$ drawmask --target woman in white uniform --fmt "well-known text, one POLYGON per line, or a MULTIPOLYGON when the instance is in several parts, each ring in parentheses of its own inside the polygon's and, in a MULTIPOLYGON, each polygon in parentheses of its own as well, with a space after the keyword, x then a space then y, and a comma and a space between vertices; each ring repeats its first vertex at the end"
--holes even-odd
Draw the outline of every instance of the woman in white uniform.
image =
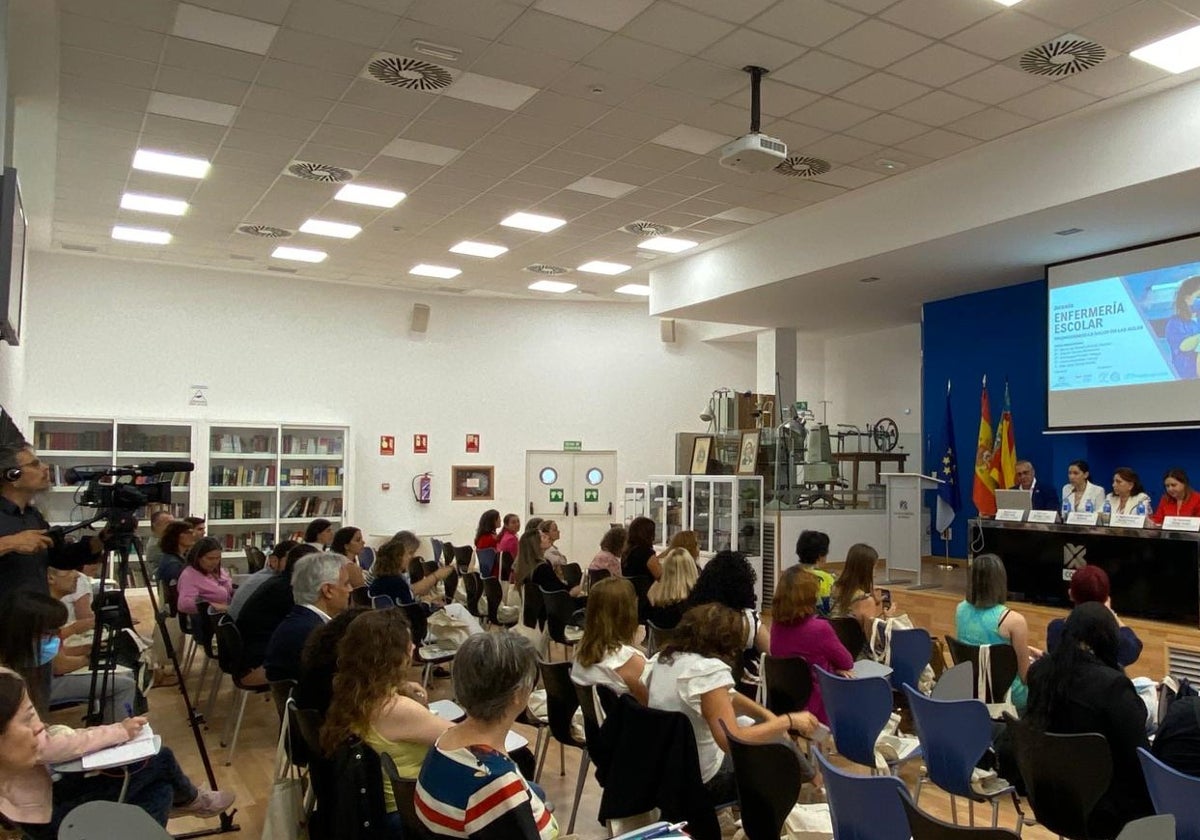
POLYGON ((1099 513, 1104 505, 1105 493, 1100 486, 1090 482, 1090 472, 1088 463, 1084 460, 1074 460, 1069 464, 1067 472, 1068 482, 1062 489, 1061 499, 1064 506, 1070 504, 1070 511, 1081 512, 1088 512, 1087 501, 1092 503, 1091 511, 1099 513))

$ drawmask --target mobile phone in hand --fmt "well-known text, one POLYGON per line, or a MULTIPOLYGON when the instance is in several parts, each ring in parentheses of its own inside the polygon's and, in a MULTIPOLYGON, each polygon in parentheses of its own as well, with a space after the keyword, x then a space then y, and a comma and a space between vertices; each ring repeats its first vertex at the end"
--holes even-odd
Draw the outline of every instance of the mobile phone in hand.
POLYGON ((890 609, 892 604, 892 598, 890 589, 883 588, 880 589, 881 603, 884 610, 890 609))

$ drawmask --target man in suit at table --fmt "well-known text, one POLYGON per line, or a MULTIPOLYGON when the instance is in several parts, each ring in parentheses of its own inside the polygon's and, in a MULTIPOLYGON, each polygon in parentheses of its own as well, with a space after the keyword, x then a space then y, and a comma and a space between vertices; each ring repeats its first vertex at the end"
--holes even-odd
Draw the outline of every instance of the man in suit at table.
POLYGON ((1055 488, 1048 485, 1041 485, 1037 480, 1033 465, 1027 459, 1016 462, 1015 469, 1015 476, 1017 483, 1013 489, 1017 489, 1031 491, 1031 506, 1033 510, 1058 510, 1060 503, 1059 496, 1055 488))
POLYGON ((326 553, 306 555, 297 561, 292 576, 292 590, 294 605, 282 623, 275 629, 266 648, 264 664, 267 680, 299 679, 301 653, 309 635, 315 629, 328 621, 347 607, 351 588, 344 556, 326 553))

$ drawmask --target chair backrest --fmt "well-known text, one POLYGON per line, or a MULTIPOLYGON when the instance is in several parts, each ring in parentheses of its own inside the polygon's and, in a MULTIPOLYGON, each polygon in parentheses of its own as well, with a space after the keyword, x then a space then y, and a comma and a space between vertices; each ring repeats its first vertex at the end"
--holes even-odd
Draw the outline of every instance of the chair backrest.
POLYGON ((505 551, 501 551, 499 556, 500 558, 500 579, 503 581, 510 581, 513 567, 515 563, 515 558, 512 553, 505 551))
POLYGON ((927 630, 918 628, 903 630, 894 630, 890 635, 891 647, 890 666, 893 670, 890 679, 893 688, 898 692, 905 683, 919 689, 919 679, 924 670, 930 663, 932 652, 932 638, 927 630))
MULTIPOLYGON (((979 698, 987 703, 1000 702, 1018 674, 1015 650, 1008 644, 989 645, 990 681, 992 696, 979 698)), ((952 659, 955 663, 970 662, 972 666, 973 686, 978 684, 979 646, 965 643, 951 636, 944 637, 952 659)))
POLYGON ((415 584, 424 578, 426 574, 426 569, 425 562, 420 557, 415 557, 409 562, 408 571, 410 584, 415 584))
POLYGON ((874 776, 851 774, 834 766, 821 750, 814 750, 821 769, 832 820, 834 840, 908 840, 911 836, 901 801, 904 783, 892 775, 874 776))
POLYGON ((579 563, 570 562, 563 565, 562 568, 563 579, 569 588, 573 588, 582 584, 583 576, 583 570, 579 563))
POLYGON ((375 560, 376 555, 373 547, 365 546, 361 549, 357 558, 357 562, 360 568, 365 571, 371 568, 375 560))
POLYGON ((647 575, 640 575, 638 576, 631 576, 627 578, 633 586, 637 600, 639 621, 644 623, 647 619, 647 614, 650 605, 647 596, 649 590, 653 582, 653 578, 647 575))
POLYGON ((588 587, 589 589, 599 581, 611 576, 611 572, 606 569, 595 569, 587 571, 588 587))
POLYGON ((442 554, 440 558, 435 554, 435 559, 441 559, 446 564, 450 564, 454 562, 455 554, 455 546, 449 541, 445 541, 442 545, 442 554))
POLYGON ((472 546, 459 546, 454 548, 454 563, 458 568, 460 574, 465 573, 470 565, 474 550, 472 546))
POLYGON ((443 553, 444 549, 444 545, 442 541, 436 538, 431 537, 430 540, 432 551, 432 558, 440 562, 445 562, 443 553))
POLYGON ((384 609, 394 607, 396 606, 394 599, 390 596, 385 594, 374 596, 371 597, 371 607, 374 609, 384 609))
POLYGON ((875 767, 875 743, 892 712, 892 691, 888 681, 881 677, 853 679, 837 676, 819 667, 815 668, 818 683, 838 753, 855 762, 870 767, 875 767))
POLYGON ((247 572, 254 573, 265 567, 266 559, 264 552, 259 548, 248 544, 244 549, 245 556, 247 561, 247 572))
POLYGON ((389 836, 384 825, 383 771, 379 754, 356 737, 338 747, 332 758, 337 793, 332 804, 333 825, 337 826, 337 836, 349 840, 383 840, 389 836))
POLYGON ((568 661, 555 663, 539 661, 538 665, 540 674, 547 696, 547 717, 551 733, 555 739, 565 744, 582 747, 585 745, 576 740, 572 733, 571 723, 575 712, 579 707, 579 700, 570 677, 572 663, 568 661))
POLYGON ((961 662, 945 670, 934 686, 930 696, 935 699, 944 700, 971 699, 975 695, 974 671, 970 662, 961 662))
POLYGON ((417 838, 423 840, 434 837, 420 820, 416 813, 414 797, 415 796, 416 780, 402 778, 399 774, 393 758, 387 753, 379 753, 380 762, 386 781, 391 787, 402 826, 402 836, 406 838, 417 838))
POLYGON ((284 679, 269 682, 271 696, 282 724, 288 715, 286 709, 288 700, 294 687, 297 685, 297 681, 293 679, 284 679))
POLYGON ((740 739, 730 733, 724 721, 720 721, 727 740, 729 754, 733 762, 743 829, 748 840, 778 840, 783 825, 796 802, 802 784, 806 776, 812 776, 794 744, 785 740, 762 743, 751 743, 740 739))
POLYGON ((1017 763, 1026 788, 1028 800, 1038 821, 1051 832, 1070 837, 1088 837, 1088 817, 1112 782, 1112 762, 1107 740, 1099 733, 1075 734, 1055 734, 1038 731, 1028 724, 1006 715, 1007 727, 1015 742, 1017 763))
POLYGON ((663 628, 658 626, 651 621, 646 621, 647 632, 646 641, 647 655, 651 657, 671 642, 674 637, 675 632, 674 628, 663 628))
POLYGON ((478 563, 478 569, 481 576, 486 577, 492 576, 494 571, 494 567, 497 560, 497 552, 495 548, 479 548, 475 552, 478 563))
POLYGON ((1181 833, 1177 834, 1177 822, 1176 817, 1168 813, 1140 818, 1127 823, 1115 840, 1178 840, 1189 835, 1181 833))
POLYGON ((765 686, 765 705, 771 712, 780 715, 805 709, 812 694, 812 668, 802 657, 776 657, 764 653, 760 673, 765 686))
POLYGON ((1157 813, 1175 815, 1177 840, 1195 840, 1200 837, 1200 778, 1185 775, 1167 765, 1143 748, 1138 747, 1138 754, 1149 793, 1157 813))
MULTIPOLYGON (((313 752, 308 739, 302 730, 299 715, 299 709, 294 699, 289 696, 285 704, 285 719, 289 728, 287 741, 288 753, 291 762, 298 767, 307 767, 310 763, 313 752)), ((315 726, 313 737, 318 737, 321 723, 317 720, 315 726)), ((309 710, 310 714, 320 714, 314 710, 309 710)))
POLYGON ((419 601, 399 606, 404 610, 411 627, 412 641, 418 649, 423 643, 428 630, 428 617, 425 604, 419 601))
POLYGON ((352 606, 370 607, 372 604, 372 597, 369 592, 369 588, 364 585, 351 590, 349 599, 352 606))
POLYGON ((499 609, 503 600, 503 588, 500 579, 492 577, 482 579, 483 592, 487 600, 487 618, 492 625, 500 625, 499 609))
POLYGON ((954 825, 935 818, 918 809, 905 791, 900 794, 902 806, 905 812, 913 840, 1018 840, 1019 835, 1006 829, 994 828, 979 828, 954 825))
POLYGON ((320 731, 324 723, 324 715, 317 709, 298 709, 293 703, 290 709, 298 732, 310 754, 315 755, 321 755, 320 736, 320 731))
POLYGON ((480 610, 479 603, 483 593, 483 585, 480 573, 475 571, 465 573, 462 577, 466 594, 466 606, 469 613, 474 616, 480 616, 480 610))
POLYGON ((523 601, 522 618, 522 625, 535 630, 545 619, 545 609, 541 589, 528 578, 521 587, 523 601))
POLYGON ((206 601, 196 600, 197 611, 194 622, 189 622, 189 626, 195 628, 196 643, 201 646, 209 658, 218 658, 218 652, 216 648, 216 629, 221 615, 211 612, 206 601))
POLYGON ((62 819, 57 836, 63 840, 95 840, 99 838, 121 837, 125 840, 168 840, 172 836, 142 808, 131 804, 98 800, 84 803, 74 808, 62 819))
POLYGON ((454 602, 454 598, 460 578, 457 570, 455 567, 443 582, 444 594, 445 603, 449 604, 454 602))
POLYGON ((233 620, 226 616, 222 616, 216 627, 215 637, 216 645, 216 656, 220 669, 225 673, 236 679, 243 673, 244 647, 240 632, 233 620))
POLYGON ((566 645, 565 628, 571 625, 576 608, 574 599, 565 590, 549 591, 542 589, 541 596, 546 610, 547 626, 548 633, 553 640, 566 645))
POLYGON ((866 646, 866 636, 862 625, 856 617, 850 616, 842 616, 828 619, 839 639, 852 657, 856 659, 861 656, 866 646))
POLYGON ((987 709, 983 702, 976 699, 942 701, 929 698, 907 685, 903 689, 907 696, 922 748, 923 755, 929 778, 946 792, 978 801, 984 801, 982 797, 973 790, 970 783, 973 768, 992 742, 992 728, 987 709))

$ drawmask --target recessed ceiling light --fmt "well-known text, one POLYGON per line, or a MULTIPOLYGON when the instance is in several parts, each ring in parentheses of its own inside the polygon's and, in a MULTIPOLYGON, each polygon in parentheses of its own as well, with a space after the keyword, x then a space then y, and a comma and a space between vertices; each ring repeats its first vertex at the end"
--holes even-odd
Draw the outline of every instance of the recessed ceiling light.
POLYGON ((994 1, 1004 6, 1009 7, 1013 6, 1022 1, 1020 0, 996 0, 994 1))
POLYGON ((576 284, 568 283, 560 281, 548 280, 539 280, 529 285, 528 289, 536 291, 541 291, 561 294, 568 292, 577 288, 576 284))
POLYGON ((1174 74, 1182 73, 1200 66, 1200 26, 1196 26, 1132 51, 1130 56, 1174 74))
POLYGON ((1076 227, 1064 229, 1063 230, 1055 231, 1055 235, 1063 236, 1067 236, 1074 235, 1078 233, 1083 232, 1083 229, 1076 227))
POLYGON ((393 208, 406 198, 406 193, 398 191, 355 184, 346 184, 334 196, 335 200, 385 208, 393 208))
POLYGON ((488 258, 494 258, 506 253, 509 249, 504 246, 471 241, 465 240, 455 245, 448 250, 453 253, 488 258))
POLYGON ((117 225, 112 228, 111 235, 113 239, 146 244, 170 244, 172 237, 168 231, 123 226, 117 225))
POLYGON ((880 280, 880 277, 876 276, 868 276, 868 277, 859 278, 859 282, 867 284, 876 282, 880 280))
POLYGON ((624 272, 630 270, 631 266, 623 264, 596 260, 578 266, 578 270, 586 272, 607 275, 616 275, 624 272))
POLYGON ((419 264, 414 266, 410 269, 409 274, 421 276, 433 277, 440 279, 451 279, 462 273, 460 269, 449 267, 426 264, 419 264))
POLYGON ((694 241, 684 239, 661 236, 656 236, 638 243, 638 247, 668 253, 678 253, 689 249, 695 247, 698 243, 694 241))
POLYGON ((186 201, 158 197, 133 193, 123 193, 120 205, 122 209, 176 216, 181 216, 187 211, 188 205, 186 201))
POLYGON ((877 167, 886 171, 898 171, 907 167, 906 163, 885 158, 880 158, 875 163, 877 167))
POLYGON ((271 256, 275 258, 289 260, 312 263, 319 263, 323 261, 327 258, 326 252, 308 249, 284 246, 279 246, 272 252, 271 256))
POLYGON ((138 149, 133 160, 133 168, 141 170, 197 179, 204 178, 209 171, 210 165, 207 160, 160 152, 138 149))
POLYGON ((651 292, 649 285, 635 284, 627 284, 615 289, 616 293, 620 294, 638 296, 649 296, 651 292))
POLYGON ((314 219, 309 219, 300 226, 299 232, 345 239, 352 239, 360 233, 362 228, 357 225, 314 219))
POLYGON ((502 220, 500 224, 504 226, 539 232, 551 232, 567 223, 562 219, 523 212, 517 212, 502 220))

